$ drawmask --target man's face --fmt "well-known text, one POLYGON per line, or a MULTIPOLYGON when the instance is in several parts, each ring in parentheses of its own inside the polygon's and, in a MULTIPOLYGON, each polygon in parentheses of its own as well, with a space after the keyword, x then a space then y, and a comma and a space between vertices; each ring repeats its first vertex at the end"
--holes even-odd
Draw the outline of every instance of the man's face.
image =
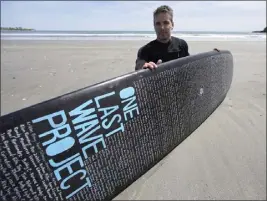
POLYGON ((160 13, 154 17, 154 28, 156 32, 158 40, 163 42, 167 42, 171 36, 171 31, 173 28, 173 24, 171 20, 171 16, 167 13, 160 13))

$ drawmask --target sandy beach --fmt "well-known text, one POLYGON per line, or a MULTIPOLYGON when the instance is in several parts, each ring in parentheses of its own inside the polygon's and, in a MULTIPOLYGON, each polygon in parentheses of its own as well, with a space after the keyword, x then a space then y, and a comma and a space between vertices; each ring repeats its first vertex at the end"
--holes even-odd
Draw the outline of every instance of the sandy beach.
MULTIPOLYGON (((266 42, 240 42, 220 41, 216 42, 194 41, 188 41, 190 54, 195 54, 212 50, 214 47, 231 51, 234 58, 234 74, 232 86, 225 100, 217 110, 188 138, 157 165, 115 198, 116 200, 173 199, 217 199, 224 200, 237 199, 266 200, 266 42)), ((114 77, 133 71, 136 57, 137 50, 148 41, 1 41, 1 116, 17 110, 114 77)))

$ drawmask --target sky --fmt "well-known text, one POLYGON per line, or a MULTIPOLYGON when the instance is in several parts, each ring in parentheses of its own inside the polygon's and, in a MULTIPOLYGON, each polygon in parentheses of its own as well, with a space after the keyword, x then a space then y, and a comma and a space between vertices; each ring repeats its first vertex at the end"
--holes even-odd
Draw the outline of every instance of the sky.
POLYGON ((168 5, 172 7, 174 11, 174 31, 247 31, 262 30, 266 25, 266 1, 169 1, 116 1, 1 1, 1 27, 17 27, 32 28, 38 30, 111 30, 134 31, 153 31, 153 12, 159 5, 168 5))

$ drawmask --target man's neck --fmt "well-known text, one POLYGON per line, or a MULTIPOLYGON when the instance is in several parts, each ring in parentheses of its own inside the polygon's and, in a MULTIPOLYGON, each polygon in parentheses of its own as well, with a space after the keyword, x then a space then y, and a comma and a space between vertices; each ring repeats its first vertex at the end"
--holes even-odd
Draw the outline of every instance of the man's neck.
POLYGON ((171 36, 170 38, 165 40, 161 40, 157 38, 157 40, 158 42, 166 44, 170 42, 171 40, 171 36))

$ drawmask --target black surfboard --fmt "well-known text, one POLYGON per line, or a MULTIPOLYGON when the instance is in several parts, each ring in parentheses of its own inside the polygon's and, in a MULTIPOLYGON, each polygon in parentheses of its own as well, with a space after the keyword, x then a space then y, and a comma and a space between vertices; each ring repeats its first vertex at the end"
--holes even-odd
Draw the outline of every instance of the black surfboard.
POLYGON ((204 122, 216 109, 224 99, 231 85, 233 73, 233 57, 229 51, 216 52, 212 51, 175 60, 162 64, 155 70, 142 70, 130 73, 32 106, 0 117, 1 154, 0 159, 1 187, 0 192, 1 200, 106 200, 112 199, 152 167, 170 152, 204 122))

